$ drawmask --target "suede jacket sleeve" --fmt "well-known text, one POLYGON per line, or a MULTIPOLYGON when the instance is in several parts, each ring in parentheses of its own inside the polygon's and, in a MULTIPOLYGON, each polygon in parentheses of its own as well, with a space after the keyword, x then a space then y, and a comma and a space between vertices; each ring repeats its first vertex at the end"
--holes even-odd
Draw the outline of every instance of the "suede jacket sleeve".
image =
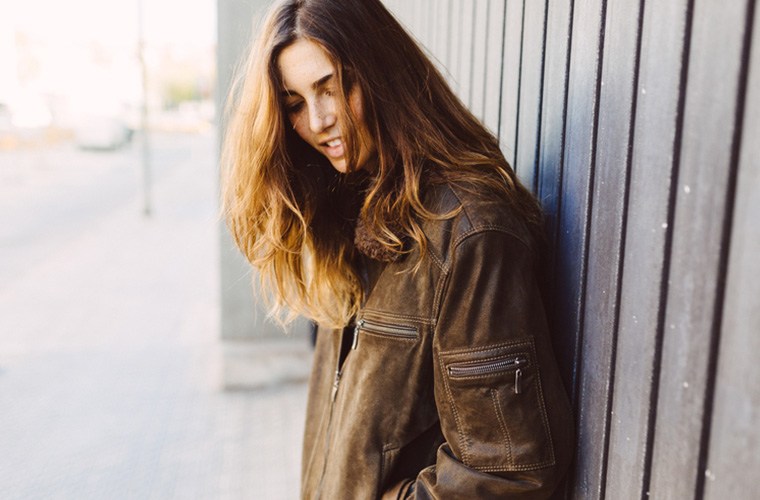
POLYGON ((573 444, 573 429, 571 412, 551 347, 544 310, 534 270, 534 256, 530 246, 520 238, 505 231, 490 229, 470 234, 456 244, 450 266, 442 278, 435 334, 433 345, 435 400, 445 441, 438 450, 435 465, 423 469, 416 478, 398 484, 394 490, 397 498, 433 499, 533 499, 549 497, 556 488, 570 461, 573 444))

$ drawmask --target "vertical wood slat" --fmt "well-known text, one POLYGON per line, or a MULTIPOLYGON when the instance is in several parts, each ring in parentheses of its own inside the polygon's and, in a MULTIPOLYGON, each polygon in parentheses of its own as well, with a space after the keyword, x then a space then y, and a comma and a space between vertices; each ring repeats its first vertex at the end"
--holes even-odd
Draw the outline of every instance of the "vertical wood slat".
POLYGON ((520 61, 520 85, 515 168, 519 174, 521 181, 530 189, 535 192, 537 179, 536 170, 538 156, 537 148, 540 131, 541 101, 542 96, 544 61, 544 37, 546 6, 545 1, 529 1, 524 4, 522 39, 522 47, 520 61))
POLYGON ((632 142, 632 124, 636 92, 640 7, 639 2, 611 3, 607 6, 599 112, 599 130, 596 142, 596 160, 591 229, 593 236, 589 241, 587 281, 581 350, 582 354, 579 376, 579 393, 577 414, 578 446, 576 453, 576 480, 574 486, 574 498, 600 498, 603 494, 609 418, 608 407, 613 379, 613 362, 618 314, 619 270, 622 259, 622 247, 627 183, 630 166, 629 147, 632 142))
POLYGON ((461 73, 460 69, 463 55, 462 50, 462 9, 466 0, 451 0, 451 30, 451 51, 449 57, 450 64, 448 72, 452 79, 450 82, 453 89, 461 98, 462 90, 461 73))
POLYGON ((503 68, 501 95, 501 111, 499 133, 499 141, 503 153, 508 162, 514 167, 515 163, 515 154, 518 102, 519 78, 519 68, 522 32, 523 0, 507 0, 506 10, 503 68))
POLYGON ((721 332, 709 446, 706 469, 698 472, 705 475, 704 498, 709 500, 750 498, 757 495, 757 480, 753 471, 760 470, 760 396, 756 384, 760 377, 760 364, 757 360, 757 354, 760 350, 760 279, 760 261, 757 257, 760 253, 760 197, 756 194, 760 181, 760 106, 760 8, 754 8, 747 91, 737 182, 737 186, 721 332))
POLYGON ((425 49, 429 51, 429 27, 428 18, 430 14, 428 7, 429 0, 418 0, 415 2, 417 19, 416 22, 418 27, 417 32, 419 36, 419 42, 425 49))
POLYGON ((425 45, 428 49, 429 53, 434 53, 435 48, 436 26, 434 22, 436 14, 439 9, 433 9, 435 0, 423 0, 423 22, 425 25, 426 36, 425 45))
POLYGON ((422 17, 421 21, 423 26, 423 31, 425 35, 423 44, 428 55, 430 56, 434 54, 435 46, 434 42, 436 37, 435 32, 436 27, 434 22, 436 11, 430 8, 432 3, 432 0, 420 0, 422 5, 422 17))
POLYGON ((393 1, 386 4, 397 19, 406 29, 408 25, 406 21, 405 10, 401 4, 396 0, 393 1))
POLYGON ((606 498, 620 498, 639 497, 644 487, 648 436, 651 389, 661 328, 663 274, 667 266, 668 228, 671 190, 677 153, 672 149, 680 140, 682 61, 685 41, 689 32, 688 16, 689 0, 668 2, 647 2, 644 11, 636 116, 625 240, 624 261, 614 379, 606 483, 606 498))
POLYGON ((406 25, 410 30, 413 30, 416 7, 413 2, 402 2, 401 7, 404 13, 404 17, 406 25))
POLYGON ((434 30, 434 36, 432 52, 437 69, 445 75, 446 69, 446 38, 448 35, 447 28, 448 30, 449 0, 441 1, 437 8, 434 8, 432 15, 434 30))
MULTIPOLYGON (((557 234, 557 217, 561 193, 561 171, 564 152, 565 112, 566 97, 572 15, 571 0, 548 1, 547 8, 547 34, 544 68, 544 95, 542 101, 542 118, 539 154, 539 179, 537 195, 544 210, 548 246, 553 249, 557 234)), ((562 352, 558 351, 558 356, 564 357, 562 352)), ((567 360, 566 366, 573 361, 567 360)))
POLYGON ((451 78, 452 54, 455 48, 453 41, 454 36, 455 2, 454 0, 446 0, 446 26, 444 34, 444 49, 445 57, 442 61, 445 67, 445 74, 447 78, 451 78))
POLYGON ((727 241, 723 241, 721 227, 726 219, 727 198, 732 168, 732 137, 736 112, 736 98, 741 70, 744 17, 747 6, 746 0, 727 3, 696 2, 693 19, 681 158, 679 170, 667 303, 659 383, 652 467, 651 494, 656 498, 674 497, 695 491, 699 461, 703 414, 713 339, 713 319, 716 313, 721 256, 727 241))
POLYGON ((498 136, 501 95, 501 80, 503 68, 502 64, 504 43, 504 19, 506 0, 487 0, 487 46, 485 77, 483 88, 484 102, 483 123, 497 138, 498 136))
POLYGON ((413 2, 413 9, 412 20, 414 24, 414 32, 419 42, 424 45, 426 37, 425 26, 423 21, 424 7, 421 1, 417 0, 419 1, 413 2))
POLYGON ((409 20, 409 4, 396 0, 384 2, 385 4, 404 28, 411 32, 411 28, 412 26, 409 20))
POLYGON ((459 97, 467 107, 470 107, 471 101, 472 76, 473 68, 473 53, 474 37, 473 24, 476 4, 471 0, 466 0, 462 2, 460 24, 460 38, 459 42, 460 58, 457 79, 460 84, 460 90, 459 97))
MULTIPOLYGON (((587 230, 593 174, 593 152, 598 99, 598 80, 600 61, 600 34, 603 21, 604 2, 600 0, 588 0, 575 3, 573 24, 570 69, 568 85, 568 100, 561 204, 559 210, 559 223, 561 227, 556 245, 557 254, 555 284, 561 292, 555 299, 557 315, 563 319, 563 327, 572 331, 576 336, 565 335, 557 338, 558 347, 567 357, 560 359, 561 368, 566 377, 569 373, 574 388, 576 384, 576 361, 572 366, 562 365, 568 359, 577 360, 582 317, 583 291, 585 279, 585 259, 587 248, 587 230)), ((572 399, 576 396, 573 388, 572 399)))
POLYGON ((473 0, 473 42, 471 51, 472 67, 470 75, 470 88, 469 95, 470 109, 482 122, 484 115, 484 110, 485 96, 483 91, 485 83, 486 73, 487 44, 488 32, 488 0, 473 0))
POLYGON ((429 0, 417 0, 415 3, 418 8, 417 14, 418 32, 420 35, 420 42, 424 47, 429 48, 430 44, 430 25, 428 21, 431 12, 428 7, 429 0))

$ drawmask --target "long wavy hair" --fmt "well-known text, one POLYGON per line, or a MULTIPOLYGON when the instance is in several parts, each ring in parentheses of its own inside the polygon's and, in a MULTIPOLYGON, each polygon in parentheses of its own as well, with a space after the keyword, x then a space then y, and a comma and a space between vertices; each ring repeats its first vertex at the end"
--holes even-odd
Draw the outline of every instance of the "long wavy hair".
POLYGON ((354 226, 359 216, 370 237, 392 254, 403 254, 417 244, 421 260, 427 247, 421 224, 424 220, 454 216, 432 212, 423 205, 421 192, 427 183, 452 182, 480 192, 484 190, 501 193, 530 225, 539 227, 541 212, 533 195, 521 185, 499 149, 498 142, 456 96, 425 53, 379 0, 284 0, 272 7, 249 53, 248 63, 230 94, 228 126, 222 152, 223 180, 223 208, 230 231, 238 247, 257 269, 276 318, 286 322, 300 313, 329 326, 343 327, 359 309, 363 296, 354 241, 354 226), (348 174, 337 173, 323 157, 299 138, 288 122, 281 93, 284 88, 277 64, 279 53, 299 38, 318 44, 332 61, 341 92, 339 118, 347 154, 348 174), (364 120, 377 148, 376 166, 369 173, 357 169, 358 145, 356 122, 346 98, 356 85, 362 93, 364 120))

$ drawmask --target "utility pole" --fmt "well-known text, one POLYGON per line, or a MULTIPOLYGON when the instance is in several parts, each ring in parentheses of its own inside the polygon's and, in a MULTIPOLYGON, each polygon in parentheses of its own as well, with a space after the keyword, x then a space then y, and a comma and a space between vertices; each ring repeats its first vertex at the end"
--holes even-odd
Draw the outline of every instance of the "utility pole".
POLYGON ((151 193, 151 171, 148 114, 148 78, 145 57, 144 24, 143 20, 144 14, 144 0, 137 0, 138 16, 138 58, 141 71, 142 95, 141 111, 140 116, 142 164, 142 180, 143 216, 150 217, 152 212, 151 193))

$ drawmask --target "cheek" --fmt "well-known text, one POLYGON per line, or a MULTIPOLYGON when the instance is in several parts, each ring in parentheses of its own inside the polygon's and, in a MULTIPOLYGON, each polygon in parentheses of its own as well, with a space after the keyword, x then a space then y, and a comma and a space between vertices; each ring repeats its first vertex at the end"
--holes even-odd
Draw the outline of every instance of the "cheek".
POLYGON ((296 117, 291 117, 287 121, 300 138, 309 143, 310 131, 307 118, 301 114, 296 117))
POLYGON ((361 93, 357 90, 352 92, 349 96, 348 103, 351 110, 356 120, 363 126, 364 124, 364 119, 362 99, 361 93))
POLYGON ((348 104, 356 122, 358 135, 363 145, 364 149, 368 154, 375 150, 375 145, 368 128, 363 111, 363 99, 360 91, 356 90, 349 95, 348 104))

